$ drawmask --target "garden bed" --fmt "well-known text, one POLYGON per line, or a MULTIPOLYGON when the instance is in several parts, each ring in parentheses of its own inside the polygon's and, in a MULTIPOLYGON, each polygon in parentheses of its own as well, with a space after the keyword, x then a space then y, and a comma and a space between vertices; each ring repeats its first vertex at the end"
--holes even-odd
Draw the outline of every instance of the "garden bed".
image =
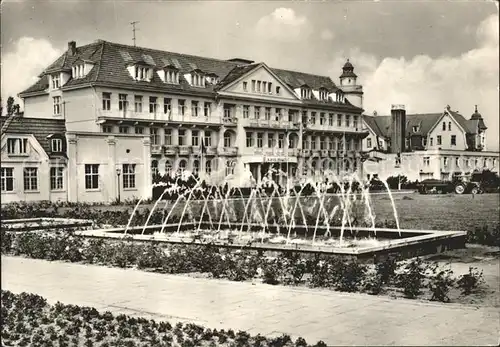
MULTIPOLYGON (((178 323, 173 326, 169 322, 152 320, 128 315, 114 315, 108 311, 102 313, 93 308, 68 305, 58 302, 53 305, 48 304, 46 299, 38 295, 25 293, 15 294, 9 291, 1 290, 2 332, 2 346, 27 346, 48 347, 61 346, 140 347, 171 346, 178 347, 228 346, 289 347, 296 346, 304 347, 309 346, 303 338, 298 338, 294 341, 287 335, 274 338, 267 338, 260 335, 252 336, 246 332, 240 331, 208 329, 199 325, 178 323)), ((322 347, 327 345, 321 341, 313 346, 322 347)))
POLYGON ((49 233, 26 232, 16 233, 2 231, 1 240, 2 254, 16 255, 40 259, 69 261, 127 268, 133 267, 152 272, 175 274, 202 273, 214 278, 223 278, 233 281, 261 281, 265 283, 325 288, 349 292, 362 292, 375 295, 388 293, 392 295, 449 302, 459 301, 461 297, 454 297, 449 293, 456 293, 467 296, 482 288, 482 274, 477 270, 472 268, 459 276, 435 263, 423 262, 419 258, 408 261, 399 261, 395 258, 388 258, 374 265, 363 264, 355 260, 348 260, 337 257, 317 254, 306 256, 302 253, 290 251, 281 253, 274 257, 266 256, 262 252, 245 250, 230 252, 217 246, 179 245, 134 242, 124 239, 89 239, 72 235, 67 232, 49 233))

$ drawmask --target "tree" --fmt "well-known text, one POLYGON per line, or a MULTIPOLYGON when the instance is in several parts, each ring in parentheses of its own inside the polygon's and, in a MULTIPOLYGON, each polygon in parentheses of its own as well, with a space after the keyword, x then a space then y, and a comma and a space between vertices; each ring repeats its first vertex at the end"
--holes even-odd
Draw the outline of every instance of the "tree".
POLYGON ((7 115, 9 116, 15 113, 19 113, 20 108, 19 104, 14 104, 14 98, 11 96, 9 96, 7 100, 6 111, 7 111, 7 115))

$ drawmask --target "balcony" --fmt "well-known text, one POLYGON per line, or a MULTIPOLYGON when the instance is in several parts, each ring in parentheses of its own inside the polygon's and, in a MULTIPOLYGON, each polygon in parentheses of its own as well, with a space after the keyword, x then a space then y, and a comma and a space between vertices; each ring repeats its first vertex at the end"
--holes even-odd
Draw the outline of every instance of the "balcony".
POLYGON ((320 156, 320 152, 322 151, 318 150, 311 150, 311 156, 314 157, 318 157, 320 156))
POLYGON ((320 156, 322 157, 326 157, 325 158, 329 156, 329 151, 325 149, 322 149, 320 152, 320 156))
POLYGON ((222 120, 222 124, 225 126, 235 126, 237 125, 238 119, 235 117, 224 117, 222 120))
POLYGON ((189 155, 191 152, 191 146, 179 146, 179 155, 189 155))
POLYGON ((329 153, 330 157, 337 157, 338 153, 338 151, 336 150, 329 150, 329 153))
POLYGON ((290 148, 286 151, 288 152, 288 156, 298 156, 299 150, 300 149, 294 148, 290 148))
POLYGON ((185 123, 200 124, 219 124, 223 123, 221 117, 211 115, 207 116, 206 116, 202 114, 197 116, 185 114, 184 115, 180 114, 172 114, 168 115, 167 120, 173 122, 185 123))
POLYGON ((151 154, 156 155, 160 155, 162 152, 162 145, 154 144, 152 144, 151 147, 151 154))
POLYGON ((259 128, 264 128, 287 129, 295 129, 293 130, 299 129, 300 125, 300 123, 295 122, 291 122, 287 120, 283 120, 279 121, 275 120, 257 119, 244 119, 244 126, 247 126, 259 128))
POLYGON ((223 147, 218 149, 219 153, 219 155, 233 156, 238 154, 238 147, 223 147))
POLYGON ((311 155, 311 150, 309 149, 302 149, 302 156, 303 156, 307 157, 311 155))
POLYGON ((164 154, 167 155, 176 155, 178 151, 178 147, 173 145, 165 145, 164 147, 163 145, 164 154))
POLYGON ((206 147, 206 154, 209 155, 216 155, 217 153, 217 148, 215 147, 206 147))

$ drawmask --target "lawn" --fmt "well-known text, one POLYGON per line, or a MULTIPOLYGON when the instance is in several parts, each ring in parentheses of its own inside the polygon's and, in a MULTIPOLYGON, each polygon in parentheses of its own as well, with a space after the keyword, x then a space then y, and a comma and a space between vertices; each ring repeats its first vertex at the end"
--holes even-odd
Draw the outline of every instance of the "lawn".
MULTIPOLYGON (((469 231, 477 227, 482 227, 486 225, 490 228, 497 227, 500 219, 499 215, 500 211, 500 194, 488 194, 476 195, 473 199, 472 195, 458 195, 454 194, 440 195, 423 195, 415 193, 401 194, 396 193, 393 196, 401 228, 416 229, 464 230, 469 231)), ((374 194, 371 198, 373 207, 377 221, 390 220, 394 220, 392 205, 390 199, 387 195, 378 195, 374 194)))

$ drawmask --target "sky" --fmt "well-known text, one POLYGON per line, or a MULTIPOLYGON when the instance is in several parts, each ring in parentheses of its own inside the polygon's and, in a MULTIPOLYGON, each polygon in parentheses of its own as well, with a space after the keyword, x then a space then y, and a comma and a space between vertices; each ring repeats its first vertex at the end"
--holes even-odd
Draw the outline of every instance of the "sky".
POLYGON ((488 127, 487 147, 498 150, 499 144, 499 14, 498 1, 393 0, 355 1, 136 1, 7 0, 2 3, 1 39, 2 47, 1 88, 3 101, 9 95, 15 95, 36 81, 39 73, 67 49, 67 42, 74 40, 78 46, 100 39, 132 45, 132 21, 138 21, 136 36, 138 46, 224 59, 239 57, 265 63, 269 66, 330 76, 337 84, 341 68, 347 58, 353 63, 359 82, 363 85, 365 114, 389 114, 391 104, 405 104, 408 113, 442 112, 447 105, 469 118, 476 104, 488 127))

